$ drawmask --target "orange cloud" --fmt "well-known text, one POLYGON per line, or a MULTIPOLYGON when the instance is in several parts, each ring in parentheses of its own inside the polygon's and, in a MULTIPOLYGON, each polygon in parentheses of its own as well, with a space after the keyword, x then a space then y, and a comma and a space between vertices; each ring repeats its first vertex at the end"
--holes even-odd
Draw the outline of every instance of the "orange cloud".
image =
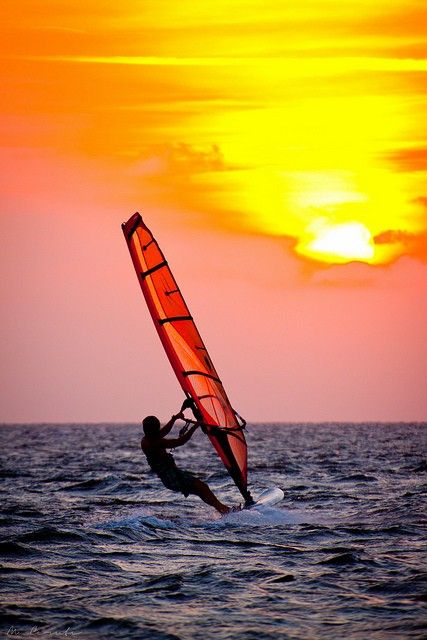
POLYGON ((413 148, 401 149, 389 154, 389 158, 398 169, 398 170, 410 172, 427 171, 427 148, 423 147, 417 147, 413 148))
POLYGON ((420 221, 420 230, 418 233, 399 229, 389 229, 385 230, 373 238, 375 245, 387 245, 391 247, 401 255, 411 255, 423 261, 427 261, 427 197, 419 197, 413 200, 413 204, 418 208, 418 217, 420 221))
POLYGON ((55 3, 30 1, 7 4, 3 18, 2 58, 6 69, 0 99, 4 145, 53 150, 73 158, 106 162, 120 175, 127 175, 144 202, 187 212, 203 224, 292 240, 293 249, 306 259, 335 263, 364 259, 369 264, 384 264, 409 252, 421 253, 415 242, 382 241, 389 230, 400 230, 410 238, 423 236, 427 222, 414 212, 414 199, 424 190, 426 167, 425 135, 426 53, 424 4, 417 0, 386 1, 350 0, 344 3, 331 0, 309 3, 236 0, 233 13, 225 0, 166 2, 143 0, 136 8, 127 2, 119 9, 96 0, 88 0, 84 8, 69 4, 56 11, 55 3))

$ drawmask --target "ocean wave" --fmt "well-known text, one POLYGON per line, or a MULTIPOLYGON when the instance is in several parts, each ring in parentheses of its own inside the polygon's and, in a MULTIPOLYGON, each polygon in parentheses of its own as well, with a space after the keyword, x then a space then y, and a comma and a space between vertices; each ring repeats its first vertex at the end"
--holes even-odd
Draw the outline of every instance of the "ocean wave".
POLYGON ((61 541, 70 542, 81 541, 85 540, 85 536, 75 531, 68 531, 57 529, 53 527, 46 526, 22 535, 18 537, 18 540, 22 542, 40 542, 44 543, 53 542, 63 542, 61 541))
POLYGON ((31 556, 37 554, 35 550, 26 546, 13 541, 6 541, 4 542, 0 542, 0 554, 6 556, 20 556, 24 557, 31 556))
MULTIPOLYGON (((113 638, 127 640, 275 640, 279 638, 330 640, 368 640, 422 639, 424 631, 421 623, 427 597, 421 568, 424 551, 426 518, 422 508, 426 484, 422 456, 425 431, 418 425, 277 425, 252 426, 249 471, 251 490, 256 497, 263 487, 277 485, 285 489, 285 499, 273 507, 234 512, 222 517, 194 496, 187 498, 167 490, 145 465, 139 451, 139 425, 76 425, 4 428, 8 451, 21 464, 3 478, 0 553, 2 557, 0 589, 3 636, 11 626, 23 637, 36 627, 41 637, 78 637, 90 640, 113 638)), ((208 442, 200 433, 187 467, 208 480, 214 492, 228 505, 243 501, 208 442)), ((179 453, 185 463, 185 450, 179 453)))

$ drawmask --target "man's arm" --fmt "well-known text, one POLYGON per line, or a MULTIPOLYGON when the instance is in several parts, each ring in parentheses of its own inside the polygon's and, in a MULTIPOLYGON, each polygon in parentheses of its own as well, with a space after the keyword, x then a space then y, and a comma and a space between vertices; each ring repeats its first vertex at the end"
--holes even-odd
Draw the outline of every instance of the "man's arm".
POLYGON ((173 426, 178 419, 183 419, 184 417, 182 410, 177 414, 172 416, 168 423, 161 428, 159 434, 162 438, 166 436, 171 430, 173 426))
POLYGON ((200 426, 199 423, 194 423, 190 428, 184 435, 177 438, 163 439, 162 445, 166 448, 175 448, 183 445, 188 442, 194 433, 196 429, 200 426))

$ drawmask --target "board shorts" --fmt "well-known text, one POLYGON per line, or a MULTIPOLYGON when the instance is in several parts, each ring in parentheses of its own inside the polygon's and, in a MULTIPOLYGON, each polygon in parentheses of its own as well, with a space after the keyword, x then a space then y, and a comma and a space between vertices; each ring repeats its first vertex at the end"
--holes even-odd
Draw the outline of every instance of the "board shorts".
POLYGON ((152 469, 160 479, 165 487, 170 490, 181 493, 186 497, 191 494, 195 494, 194 487, 194 483, 197 478, 192 473, 181 470, 174 464, 169 464, 165 465, 153 465, 152 469))

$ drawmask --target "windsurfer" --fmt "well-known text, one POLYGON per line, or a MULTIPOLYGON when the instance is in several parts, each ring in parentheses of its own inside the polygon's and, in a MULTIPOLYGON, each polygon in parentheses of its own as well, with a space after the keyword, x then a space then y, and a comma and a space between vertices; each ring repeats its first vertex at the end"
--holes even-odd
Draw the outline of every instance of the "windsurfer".
POLYGON ((173 491, 180 492, 186 497, 191 494, 198 496, 207 504, 213 507, 221 514, 228 513, 231 509, 226 505, 220 502, 213 493, 208 485, 188 471, 184 471, 178 468, 172 455, 167 450, 182 446, 188 442, 201 423, 195 422, 185 433, 177 438, 166 438, 177 420, 185 418, 183 411, 190 405, 185 400, 183 406, 178 414, 174 415, 165 426, 161 427, 159 419, 155 416, 146 416, 142 422, 144 433, 141 442, 141 448, 152 470, 160 479, 165 487, 173 491))

